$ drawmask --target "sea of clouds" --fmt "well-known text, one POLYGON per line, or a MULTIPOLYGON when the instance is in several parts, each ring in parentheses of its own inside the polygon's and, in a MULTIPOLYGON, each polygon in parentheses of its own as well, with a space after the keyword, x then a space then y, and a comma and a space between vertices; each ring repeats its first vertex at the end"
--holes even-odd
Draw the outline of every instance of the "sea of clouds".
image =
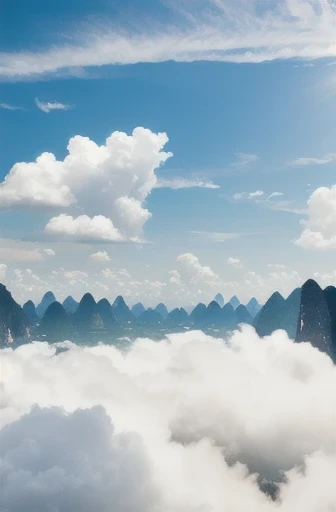
POLYGON ((307 343, 295 344, 281 331, 261 340, 251 327, 244 327, 225 341, 207 336, 199 331, 170 335, 160 343, 141 338, 126 349, 103 345, 83 348, 66 342, 67 350, 60 351, 55 345, 35 343, 1 351, 2 386, 0 392, 1 421, 0 440, 0 512, 9 512, 331 512, 336 511, 336 367, 328 357, 307 343))

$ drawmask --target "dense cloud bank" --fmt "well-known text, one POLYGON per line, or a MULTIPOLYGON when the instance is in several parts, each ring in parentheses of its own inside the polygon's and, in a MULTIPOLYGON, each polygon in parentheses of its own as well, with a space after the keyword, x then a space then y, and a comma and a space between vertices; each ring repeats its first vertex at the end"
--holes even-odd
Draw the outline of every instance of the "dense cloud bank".
POLYGON ((334 482, 336 471, 336 429, 335 406, 336 368, 327 356, 306 343, 294 344, 280 331, 265 339, 259 339, 252 328, 244 328, 225 343, 196 331, 175 335, 159 343, 146 339, 136 341, 130 348, 123 350, 110 346, 82 347, 66 344, 69 349, 56 354, 57 347, 42 343, 26 345, 15 350, 5 349, 1 353, 3 380, 1 395, 0 468, 2 487, 0 510, 4 512, 34 512, 39 509, 48 512, 210 512, 274 512, 330 512, 336 510, 336 494, 334 482), (259 489, 275 489, 269 482, 278 484, 275 501, 259 489))

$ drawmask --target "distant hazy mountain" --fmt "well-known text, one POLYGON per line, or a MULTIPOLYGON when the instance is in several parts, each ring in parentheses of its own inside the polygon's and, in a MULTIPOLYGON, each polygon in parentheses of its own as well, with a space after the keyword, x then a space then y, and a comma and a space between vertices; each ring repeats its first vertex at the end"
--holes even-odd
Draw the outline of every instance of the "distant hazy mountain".
POLYGON ((215 296, 214 301, 215 301, 221 306, 219 307, 223 307, 225 302, 224 299, 223 295, 220 293, 219 293, 215 296))
POLYGON ((232 297, 229 302, 233 307, 235 310, 240 304, 240 302, 237 296, 236 295, 232 297))
POLYGON ((238 324, 239 324, 243 323, 251 325, 253 324, 253 318, 249 311, 248 310, 245 305, 240 304, 234 311, 235 314, 237 319, 238 324))
POLYGON ((232 305, 233 304, 227 303, 222 309, 222 326, 227 330, 232 330, 236 328, 238 323, 238 321, 236 313, 232 305))
POLYGON ((101 331, 104 330, 104 325, 102 320, 98 312, 97 305, 93 297, 90 293, 86 293, 82 298, 75 313, 71 317, 74 326, 76 330, 85 334, 97 331, 101 331))
POLYGON ((38 334, 45 336, 46 341, 62 341, 68 339, 72 339, 74 334, 74 330, 70 317, 63 307, 59 302, 56 301, 51 303, 45 312, 41 320, 38 330, 38 334))
POLYGON ((327 303, 329 314, 331 321, 332 340, 333 358, 336 363, 336 288, 333 286, 328 286, 324 291, 324 295, 327 303))
POLYGON ((162 303, 161 303, 156 306, 155 311, 158 312, 165 320, 168 316, 168 311, 166 305, 162 303))
POLYGON ((260 311, 262 307, 259 303, 255 297, 252 297, 248 303, 247 303, 246 307, 249 312, 254 319, 256 316, 260 311))
POLYGON ((112 305, 112 308, 115 316, 117 320, 120 324, 124 324, 133 322, 135 318, 132 313, 131 311, 125 302, 122 296, 118 296, 112 305))
POLYGON ((189 321, 189 316, 187 312, 184 308, 176 308, 171 311, 170 311, 166 320, 166 324, 172 326, 178 326, 183 327, 187 325, 189 321))
POLYGON ((145 310, 145 308, 141 302, 138 302, 138 303, 132 306, 131 311, 135 318, 138 318, 145 310))
POLYGON ((301 288, 296 288, 288 297, 285 302, 285 306, 283 316, 281 328, 285 330, 291 339, 295 339, 296 337, 299 316, 300 312, 301 294, 301 288))
POLYGON ((28 300, 23 306, 22 308, 29 321, 30 326, 31 325, 35 325, 39 323, 40 319, 37 314, 36 311, 34 303, 30 300, 28 300))
POLYGON ((265 304, 261 310, 259 315, 255 318, 255 326, 257 333, 261 336, 265 336, 269 335, 274 331, 282 328, 283 320, 283 316, 285 311, 285 307, 286 301, 279 292, 274 292, 265 304))
POLYGON ((332 342, 332 325, 326 298, 321 288, 314 280, 310 279, 302 287, 300 310, 296 340, 299 342, 305 341, 309 341, 312 345, 320 350, 332 355, 333 351, 332 342))
POLYGON ((116 318, 112 307, 108 300, 106 298, 102 298, 97 304, 97 311, 101 318, 103 322, 104 326, 107 330, 114 330, 118 325, 117 319, 116 318))
POLYGON ((15 301, 10 293, 3 284, 0 284, 0 347, 2 347, 13 341, 18 341, 27 338, 28 334, 27 329, 29 325, 29 321, 22 308, 15 301))
POLYGON ((163 317, 155 310, 151 308, 149 308, 143 312, 137 320, 137 324, 141 325, 152 326, 150 327, 156 326, 163 325, 164 321, 163 317))
POLYGON ((56 299, 53 293, 54 292, 49 291, 47 292, 46 292, 42 299, 40 303, 36 308, 36 312, 40 319, 41 318, 42 318, 45 312, 49 305, 56 301, 56 299))
POLYGON ((200 328, 204 326, 204 324, 206 313, 207 307, 204 303, 200 303, 196 305, 196 306, 192 311, 190 315, 190 320, 191 322, 195 327, 200 328))
POLYGON ((223 311, 221 307, 218 303, 218 302, 214 300, 209 303, 205 312, 203 325, 206 326, 220 327, 223 325, 222 320, 222 313, 223 311))
POLYGON ((79 303, 73 299, 73 298, 70 294, 63 302, 63 306, 65 310, 68 314, 72 314, 77 310, 79 303))

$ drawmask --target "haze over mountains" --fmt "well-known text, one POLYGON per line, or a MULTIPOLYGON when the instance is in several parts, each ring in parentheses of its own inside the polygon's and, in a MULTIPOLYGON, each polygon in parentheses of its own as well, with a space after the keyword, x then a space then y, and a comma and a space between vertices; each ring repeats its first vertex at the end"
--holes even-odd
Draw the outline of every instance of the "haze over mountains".
POLYGON ((220 293, 208 304, 199 303, 189 314, 184 308, 175 308, 169 311, 163 303, 158 304, 155 309, 145 307, 140 302, 130 308, 121 295, 111 304, 105 297, 97 302, 90 293, 86 293, 78 304, 70 295, 60 304, 53 293, 48 290, 37 307, 30 300, 21 307, 14 300, 4 285, 0 285, 0 342, 2 347, 12 343, 18 344, 35 339, 44 339, 50 341, 72 340, 78 342, 107 342, 121 336, 135 337, 148 335, 162 337, 167 333, 195 329, 221 336, 227 332, 238 328, 239 324, 249 324, 254 326, 258 335, 264 337, 279 329, 285 330, 290 338, 298 342, 309 341, 317 348, 335 359, 336 355, 336 287, 330 286, 323 290, 314 280, 308 280, 302 287, 294 290, 286 299, 278 292, 274 292, 262 307, 254 297, 244 306, 235 295, 227 303, 220 293))

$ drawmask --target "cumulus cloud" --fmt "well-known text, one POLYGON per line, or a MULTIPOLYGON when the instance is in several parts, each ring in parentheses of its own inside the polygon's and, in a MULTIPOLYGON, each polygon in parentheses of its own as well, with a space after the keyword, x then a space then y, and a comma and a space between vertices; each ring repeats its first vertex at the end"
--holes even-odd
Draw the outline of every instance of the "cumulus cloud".
POLYGON ((63 213, 50 219, 45 230, 50 234, 75 240, 136 241, 142 239, 143 226, 152 215, 144 206, 146 199, 157 183, 157 178, 154 171, 173 154, 162 151, 169 138, 164 132, 156 134, 147 129, 138 126, 130 136, 121 132, 114 132, 106 141, 105 145, 99 146, 87 137, 76 136, 69 140, 68 154, 63 161, 58 161, 52 153, 44 153, 34 162, 23 162, 15 164, 0 186, 0 207, 17 207, 65 209, 71 207, 81 211, 81 215, 75 216, 69 213, 63 213))
POLYGON ((96 262, 100 263, 101 262, 106 262, 111 260, 107 252, 105 251, 98 251, 98 252, 91 254, 89 257, 90 260, 96 262))
POLYGON ((240 260, 236 258, 230 257, 229 257, 227 261, 228 265, 230 265, 236 268, 242 268, 243 266, 240 260))
POLYGON ((125 351, 112 346, 80 347, 65 343, 66 350, 56 354, 57 347, 39 343, 2 350, 2 428, 0 432, 0 455, 2 471, 2 492, 0 496, 0 508, 9 512, 44 510, 77 511, 174 512, 224 511, 278 512, 330 512, 334 507, 336 496, 334 477, 336 466, 333 390, 336 384, 336 370, 330 359, 307 343, 295 344, 280 331, 265 339, 259 339, 253 329, 246 327, 225 341, 209 337, 199 332, 171 335, 164 341, 138 340, 125 351), (265 493, 272 490, 274 502, 265 493))
POLYGON ((221 187, 212 182, 198 179, 176 178, 174 179, 159 179, 155 187, 156 188, 168 188, 175 189, 196 188, 217 189, 221 187))
POLYGON ((51 256, 55 256, 56 254, 57 253, 53 250, 49 248, 45 248, 47 249, 43 249, 43 251, 46 255, 51 256))
POLYGON ((299 166, 318 165, 324 165, 332 162, 336 160, 336 153, 329 153, 320 158, 306 157, 301 157, 289 162, 289 165, 299 166))
POLYGON ((210 286, 216 286, 220 282, 218 275, 208 266, 203 266, 199 261, 198 257, 190 253, 184 253, 177 257, 177 262, 181 265, 181 270, 180 275, 183 270, 185 277, 189 280, 191 284, 197 285, 210 286))
POLYGON ((56 110, 60 110, 64 111, 69 110, 73 108, 72 106, 55 101, 51 102, 45 102, 41 101, 37 98, 36 97, 35 102, 37 107, 42 111, 46 113, 50 113, 52 111, 56 110))
POLYGON ((315 190, 310 197, 307 203, 308 207, 308 220, 301 221, 304 228, 300 236, 296 241, 296 245, 309 249, 323 250, 330 249, 336 249, 336 184, 329 188, 325 187, 321 187, 315 190))

